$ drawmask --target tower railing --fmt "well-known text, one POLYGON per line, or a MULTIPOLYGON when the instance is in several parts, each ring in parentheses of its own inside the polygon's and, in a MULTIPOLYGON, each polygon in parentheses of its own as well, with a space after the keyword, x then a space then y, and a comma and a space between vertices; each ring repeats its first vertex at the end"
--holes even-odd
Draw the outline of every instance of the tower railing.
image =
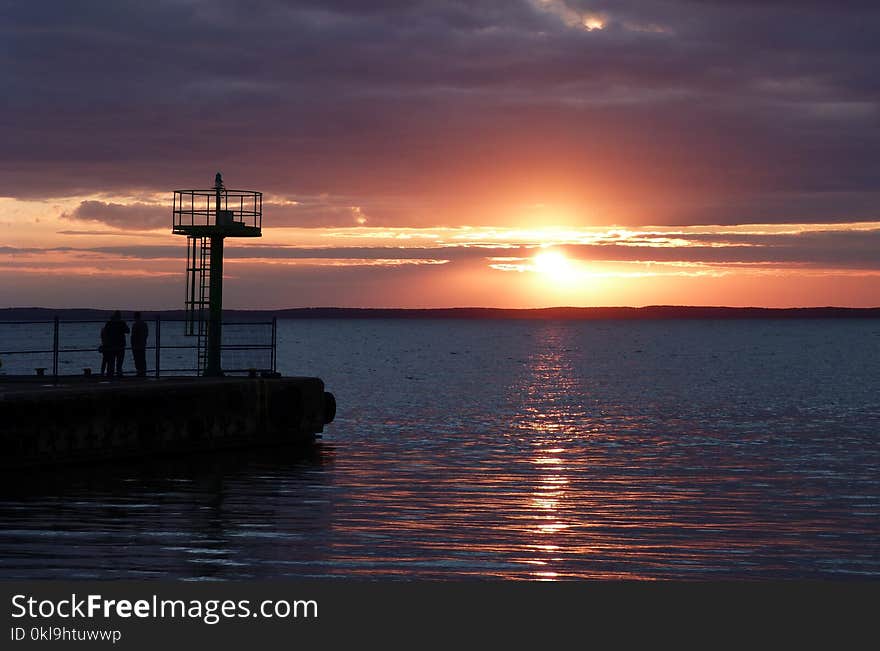
POLYGON ((262 193, 256 191, 223 189, 219 195, 220 199, 219 212, 217 205, 218 191, 213 190, 174 190, 173 207, 173 233, 186 233, 193 227, 208 227, 224 226, 229 227, 242 226, 248 229, 262 229, 262 193))

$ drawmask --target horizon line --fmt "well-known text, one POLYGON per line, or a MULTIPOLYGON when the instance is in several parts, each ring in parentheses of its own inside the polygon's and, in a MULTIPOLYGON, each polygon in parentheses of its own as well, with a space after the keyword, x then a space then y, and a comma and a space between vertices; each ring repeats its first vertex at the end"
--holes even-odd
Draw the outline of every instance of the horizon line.
MULTIPOLYGON (((847 314, 880 316, 880 306, 858 307, 834 305, 821 305, 784 307, 706 305, 671 305, 658 304, 641 306, 612 305, 604 306, 497 307, 466 306, 446 307, 358 307, 324 306, 271 308, 226 308, 223 313, 236 314, 247 313, 278 314, 298 313, 318 316, 322 313, 327 315, 384 314, 447 314, 454 313, 473 316, 499 314, 514 316, 547 313, 563 316, 593 315, 618 313, 636 316, 649 314, 667 316, 694 314, 699 313, 724 315, 809 313, 829 316, 847 314)), ((185 308, 134 309, 129 308, 13 306, 0 308, 0 315, 20 313, 111 313, 117 310, 124 313, 138 312, 154 315, 187 313, 185 308)))

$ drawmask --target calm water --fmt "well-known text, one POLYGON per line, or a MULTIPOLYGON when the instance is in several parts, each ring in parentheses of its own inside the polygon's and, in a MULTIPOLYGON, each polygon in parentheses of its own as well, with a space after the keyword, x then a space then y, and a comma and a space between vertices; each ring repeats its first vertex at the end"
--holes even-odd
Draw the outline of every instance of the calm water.
POLYGON ((167 460, 150 464, 46 473, 3 484, 0 500, 0 551, 3 578, 93 578, 174 577, 197 579, 292 577, 435 578, 837 578, 880 577, 880 321, 611 322, 389 321, 291 321, 279 323, 280 369, 286 374, 321 375, 340 403, 337 419, 311 454, 275 450, 167 460))

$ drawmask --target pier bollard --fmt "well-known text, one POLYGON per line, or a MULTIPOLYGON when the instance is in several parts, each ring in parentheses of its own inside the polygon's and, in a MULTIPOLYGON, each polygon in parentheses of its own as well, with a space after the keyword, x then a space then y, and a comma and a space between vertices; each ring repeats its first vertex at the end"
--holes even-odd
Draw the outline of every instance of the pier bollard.
POLYGON ((324 424, 328 424, 334 421, 337 408, 335 396, 333 393, 324 391, 324 407, 323 420, 324 424))

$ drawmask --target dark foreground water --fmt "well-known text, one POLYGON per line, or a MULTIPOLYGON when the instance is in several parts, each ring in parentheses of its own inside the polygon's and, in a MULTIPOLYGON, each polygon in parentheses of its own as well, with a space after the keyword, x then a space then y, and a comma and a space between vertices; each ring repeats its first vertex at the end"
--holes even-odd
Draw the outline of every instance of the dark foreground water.
POLYGON ((319 374, 338 398, 339 414, 320 445, 305 455, 294 450, 262 450, 5 478, 0 495, 1 578, 161 578, 220 579, 282 577, 459 578, 880 578, 880 321, 521 322, 495 321, 281 321, 279 323, 280 368, 287 374, 319 374))

